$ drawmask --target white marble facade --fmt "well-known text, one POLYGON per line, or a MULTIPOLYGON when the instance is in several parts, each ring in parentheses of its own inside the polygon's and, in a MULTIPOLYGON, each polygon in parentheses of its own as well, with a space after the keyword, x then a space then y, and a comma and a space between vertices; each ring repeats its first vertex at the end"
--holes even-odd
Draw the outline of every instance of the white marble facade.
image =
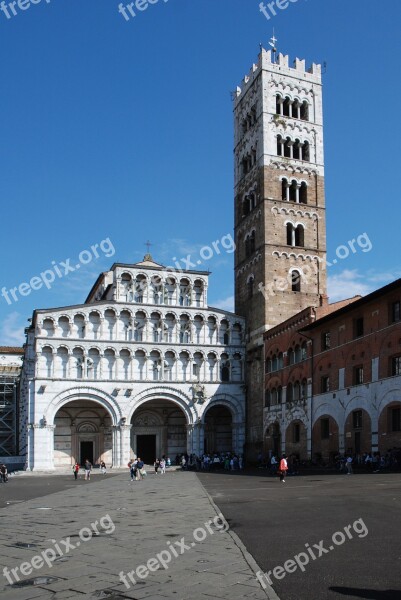
POLYGON ((35 311, 27 336, 26 352, 21 384, 21 441, 29 469, 50 469, 69 466, 75 460, 82 461, 87 453, 95 464, 103 460, 114 467, 125 467, 129 459, 140 451, 150 457, 154 454, 200 453, 227 450, 242 454, 245 432, 244 353, 244 319, 228 312, 207 307, 208 273, 195 271, 173 272, 156 263, 147 255, 143 262, 132 265, 115 264, 109 272, 101 274, 83 305, 35 311))

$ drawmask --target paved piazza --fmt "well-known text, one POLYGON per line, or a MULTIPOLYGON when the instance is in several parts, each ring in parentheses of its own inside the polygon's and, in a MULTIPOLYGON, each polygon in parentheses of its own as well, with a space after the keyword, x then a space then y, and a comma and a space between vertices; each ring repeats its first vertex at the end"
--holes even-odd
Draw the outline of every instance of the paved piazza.
MULTIPOLYGON (((310 558, 303 571, 298 567, 291 573, 285 573, 283 579, 272 578, 274 589, 281 600, 342 600, 346 599, 397 600, 401 599, 401 552, 400 541, 401 519, 401 474, 360 474, 348 476, 339 474, 287 477, 285 484, 280 484, 275 478, 256 473, 242 476, 206 474, 199 477, 226 518, 232 529, 236 532, 265 573, 283 565, 297 555, 308 552, 307 543, 317 559, 310 558), (367 535, 360 521, 356 526, 357 534, 353 528, 348 530, 352 540, 343 529, 361 519, 366 526, 367 535), (324 551, 316 548, 322 540, 324 551), (337 545, 332 541, 334 534, 337 545)), ((308 558, 304 556, 299 559, 302 564, 308 558)), ((283 576, 279 569, 276 574, 283 576)))
POLYGON ((130 483, 128 473, 94 475, 89 483, 81 477, 76 483, 70 475, 24 475, 15 477, 6 485, 0 484, 0 506, 1 528, 0 545, 1 567, 0 596, 2 600, 93 599, 212 599, 269 598, 273 600, 334 600, 362 598, 374 600, 395 600, 401 597, 399 532, 401 523, 401 474, 311 475, 287 478, 285 485, 259 471, 236 474, 220 472, 199 474, 177 471, 157 476, 149 474, 145 481, 130 483), (273 585, 272 589, 261 575, 270 571, 273 585), (254 576, 259 570, 262 584, 254 576), (9 584, 3 567, 13 583, 9 584), (225 521, 216 518, 222 512, 225 521))
POLYGON ((265 592, 254 577, 258 567, 234 533, 226 529, 224 522, 218 520, 215 507, 194 473, 177 471, 158 476, 150 475, 144 481, 131 483, 128 473, 115 475, 95 475, 89 483, 81 479, 76 483, 68 476, 53 475, 38 478, 34 475, 21 476, 0 487, 3 507, 0 511, 1 523, 1 569, 0 600, 116 599, 121 598, 161 600, 165 598, 184 599, 209 599, 276 598, 275 594, 265 592), (13 577, 12 569, 22 567, 22 563, 40 564, 43 560, 42 552, 47 552, 51 566, 45 565, 19 579, 34 581, 35 585, 20 586, 20 582, 11 586, 4 575, 4 566, 8 567, 9 577, 13 577), (119 573, 128 574, 158 555, 169 569, 150 563, 154 571, 144 578, 136 577, 134 585, 127 576, 127 586, 120 580, 119 573), (98 535, 91 536, 89 529, 97 520, 98 535), (51 548, 58 558, 52 561, 51 548), (21 502, 24 495, 33 499, 21 502), (63 554, 57 553, 57 545, 63 554))

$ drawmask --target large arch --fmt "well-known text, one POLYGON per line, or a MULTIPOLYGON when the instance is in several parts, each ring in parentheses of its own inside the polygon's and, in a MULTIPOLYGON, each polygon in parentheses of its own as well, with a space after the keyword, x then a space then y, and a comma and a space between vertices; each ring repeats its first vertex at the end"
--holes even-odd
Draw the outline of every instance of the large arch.
POLYGON ((55 396, 48 405, 44 414, 45 419, 49 425, 53 425, 55 416, 62 406, 74 400, 87 400, 96 402, 102 406, 110 414, 112 421, 112 425, 117 426, 120 422, 122 418, 121 410, 119 405, 113 397, 98 389, 87 386, 81 386, 68 389, 55 396))
POLYGON ((169 401, 179 406, 186 416, 187 421, 187 425, 193 425, 197 418, 196 409, 191 410, 192 398, 177 389, 173 388, 157 386, 153 386, 141 391, 140 393, 135 396, 133 403, 127 416, 127 422, 131 422, 134 414, 143 404, 156 399, 169 401))
POLYGON ((170 399, 162 398, 156 396, 141 403, 134 412, 130 421, 131 431, 131 457, 139 457, 147 464, 152 464, 158 458, 170 458, 171 462, 179 464, 181 456, 190 453, 188 446, 189 435, 191 428, 188 424, 187 416, 181 407, 170 399))

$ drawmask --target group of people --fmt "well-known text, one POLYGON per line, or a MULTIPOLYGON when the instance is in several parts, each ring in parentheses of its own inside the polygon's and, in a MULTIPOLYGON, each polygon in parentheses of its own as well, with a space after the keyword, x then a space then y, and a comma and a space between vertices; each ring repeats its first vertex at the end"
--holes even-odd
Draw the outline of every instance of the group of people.
POLYGON ((348 474, 353 474, 353 465, 359 469, 366 470, 373 473, 378 473, 384 470, 398 470, 401 466, 401 451, 395 449, 392 451, 388 451, 383 455, 379 452, 358 454, 354 455, 350 454, 336 456, 335 460, 337 469, 341 472, 345 472, 348 474))
POLYGON ((129 460, 128 467, 130 471, 131 482, 143 480, 147 473, 144 467, 144 463, 140 457, 129 460))
POLYGON ((156 459, 154 463, 154 468, 156 476, 157 475, 159 474, 159 469, 161 474, 165 474, 166 470, 166 460, 164 457, 161 459, 156 459))
MULTIPOLYGON (((93 467, 91 462, 87 458, 84 463, 85 480, 88 481, 90 480, 91 472, 93 467)), ((76 461, 72 468, 75 481, 76 479, 77 481, 80 468, 81 468, 79 463, 77 462, 76 461)), ((107 471, 105 462, 101 460, 100 466, 100 470, 103 475, 105 475, 107 471)))
POLYGON ((197 471, 201 470, 212 471, 219 469, 222 469, 232 471, 242 470, 244 466, 244 463, 242 455, 238 455, 234 453, 219 453, 206 453, 201 456, 197 456, 196 454, 187 454, 177 455, 176 460, 176 466, 180 465, 183 470, 193 470, 197 471))

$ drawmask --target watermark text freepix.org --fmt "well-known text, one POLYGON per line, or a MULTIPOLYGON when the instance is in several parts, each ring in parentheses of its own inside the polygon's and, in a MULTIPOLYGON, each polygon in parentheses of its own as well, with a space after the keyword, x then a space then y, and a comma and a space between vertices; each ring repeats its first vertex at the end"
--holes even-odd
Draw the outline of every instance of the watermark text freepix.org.
POLYGON ((15 287, 8 289, 2 286, 1 295, 9 305, 19 300, 18 294, 23 297, 30 295, 32 291, 38 291, 44 286, 49 290, 57 278, 62 278, 72 272, 79 270, 81 266, 89 264, 94 258, 98 259, 100 256, 98 249, 107 257, 112 257, 115 253, 115 249, 109 237, 97 244, 92 245, 89 250, 85 250, 81 251, 78 257, 78 262, 72 266, 70 258, 57 264, 54 260, 51 263, 52 267, 43 271, 37 276, 32 277, 29 282, 24 282, 15 287))
POLYGON ((263 2, 260 2, 259 7, 261 13, 265 16, 267 20, 270 20, 278 14, 276 9, 281 10, 279 11, 286 10, 290 4, 296 3, 300 0, 275 0, 267 3, 263 2))
POLYGON ((128 589, 137 583, 136 578, 143 580, 147 578, 151 572, 154 572, 162 568, 168 571, 169 565, 173 558, 178 558, 187 551, 195 547, 197 543, 203 542, 209 534, 212 535, 217 532, 224 532, 228 530, 229 526, 221 513, 203 525, 205 527, 199 527, 193 531, 193 537, 194 541, 187 543, 184 537, 174 542, 167 541, 167 549, 163 550, 154 557, 149 559, 146 564, 140 565, 135 569, 125 574, 123 571, 119 573, 120 580, 128 589), (131 582, 131 585, 128 581, 128 578, 131 582))
POLYGON ((352 530, 360 538, 365 538, 368 534, 368 529, 361 517, 352 524, 346 526, 343 531, 339 531, 333 534, 331 540, 333 543, 327 549, 324 544, 324 540, 320 540, 320 542, 311 546, 307 542, 305 545, 307 552, 301 552, 285 562, 283 566, 277 566, 272 570, 265 573, 258 571, 256 575, 263 588, 266 589, 268 584, 273 585, 271 577, 281 581, 287 574, 292 574, 298 569, 305 573, 305 568, 310 562, 310 558, 313 561, 329 553, 337 547, 342 545, 347 539, 352 540, 353 536, 352 530))
POLYGON ((79 536, 80 540, 72 544, 70 536, 59 542, 55 540, 51 540, 53 547, 49 548, 34 556, 28 561, 21 563, 19 567, 11 568, 3 567, 3 575, 11 585, 19 582, 21 578, 31 575, 34 569, 39 570, 46 565, 51 568, 53 566, 53 562, 79 547, 82 542, 87 542, 91 540, 94 534, 99 535, 100 533, 111 534, 115 531, 115 526, 109 514, 107 514, 98 521, 97 520, 88 527, 82 528, 79 532, 79 536))
POLYGON ((121 2, 118 7, 118 12, 123 16, 126 21, 128 21, 132 18, 134 18, 139 14, 149 8, 149 5, 154 5, 163 2, 167 4, 168 0, 135 0, 125 5, 121 2))
POLYGON ((4 0, 0 1, 0 11, 4 14, 7 19, 11 19, 19 14, 16 8, 17 6, 20 11, 24 11, 28 9, 32 6, 43 2, 50 4, 51 0, 14 0, 8 3, 4 0))

